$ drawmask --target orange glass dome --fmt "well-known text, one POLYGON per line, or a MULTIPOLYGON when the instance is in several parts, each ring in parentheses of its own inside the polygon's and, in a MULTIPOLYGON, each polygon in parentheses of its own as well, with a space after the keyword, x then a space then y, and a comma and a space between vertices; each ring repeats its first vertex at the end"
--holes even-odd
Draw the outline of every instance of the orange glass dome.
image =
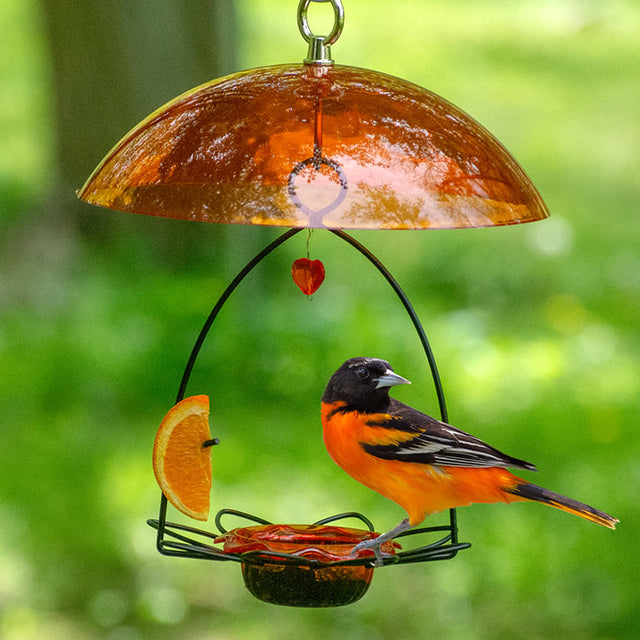
POLYGON ((165 217, 221 223, 353 229, 413 229, 481 227, 522 223, 547 218, 547 210, 535 187, 508 151, 485 129, 465 113, 432 92, 404 80, 373 71, 338 65, 291 64, 258 68, 211 81, 180 96, 147 117, 114 147, 79 191, 80 199, 102 207, 165 217))

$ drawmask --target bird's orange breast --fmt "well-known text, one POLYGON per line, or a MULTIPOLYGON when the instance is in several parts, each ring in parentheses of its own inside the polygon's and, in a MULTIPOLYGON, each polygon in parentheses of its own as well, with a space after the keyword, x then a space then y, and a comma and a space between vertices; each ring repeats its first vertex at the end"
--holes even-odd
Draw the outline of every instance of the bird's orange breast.
POLYGON ((439 466, 399 460, 385 460, 368 453, 363 449, 362 444, 392 444, 408 439, 411 434, 366 423, 374 421, 382 421, 383 415, 335 411, 340 405, 322 403, 323 439, 328 452, 333 460, 354 479, 398 504, 407 511, 411 526, 421 523, 427 515, 455 507, 477 503, 514 501, 519 499, 504 493, 503 488, 514 485, 517 479, 507 470, 500 468, 468 468, 439 466))

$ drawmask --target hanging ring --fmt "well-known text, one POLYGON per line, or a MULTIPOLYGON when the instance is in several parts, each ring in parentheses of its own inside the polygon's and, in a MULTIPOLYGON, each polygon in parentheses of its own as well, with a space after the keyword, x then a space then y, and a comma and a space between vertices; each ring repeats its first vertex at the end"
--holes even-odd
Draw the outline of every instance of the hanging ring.
POLYGON ((298 12, 297 16, 299 29, 304 39, 309 45, 307 58, 303 61, 307 64, 333 64, 330 53, 330 46, 335 43, 340 36, 342 32, 344 24, 344 8, 341 0, 300 0, 298 7, 298 12), (311 2, 323 3, 330 2, 334 13, 334 23, 331 31, 326 35, 315 35, 312 31, 308 23, 307 12, 311 2))
POLYGON ((342 204, 347 194, 348 188, 347 178, 340 164, 328 158, 318 155, 307 159, 299 163, 294 167, 289 176, 288 187, 288 193, 291 200, 297 208, 309 217, 309 227, 312 228, 324 227, 322 220, 325 215, 333 211, 342 204), (336 173, 338 180, 339 191, 333 202, 326 206, 316 210, 309 207, 301 200, 297 192, 295 181, 299 173, 307 167, 313 167, 314 171, 319 171, 323 165, 334 171, 336 173))
POLYGON ((310 43, 314 37, 321 37, 326 45, 331 45, 335 43, 341 34, 344 26, 344 9, 341 0, 300 0, 298 8, 298 25, 301 33, 306 42, 310 43), (311 30, 308 23, 307 14, 309 6, 311 2, 322 3, 330 2, 334 12, 334 24, 331 32, 325 36, 316 36, 311 30))

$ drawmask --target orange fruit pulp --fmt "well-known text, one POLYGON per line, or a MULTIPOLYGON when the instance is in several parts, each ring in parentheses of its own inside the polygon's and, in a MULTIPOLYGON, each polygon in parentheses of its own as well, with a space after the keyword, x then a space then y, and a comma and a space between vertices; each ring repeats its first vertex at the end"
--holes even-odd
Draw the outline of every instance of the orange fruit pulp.
POLYGON ((184 399, 170 409, 164 418, 156 434, 153 451, 153 468, 156 479, 163 493, 172 505, 185 515, 198 520, 207 520, 209 512, 212 470, 211 469, 210 445, 215 443, 211 440, 209 425, 209 398, 205 395, 198 395, 184 399))

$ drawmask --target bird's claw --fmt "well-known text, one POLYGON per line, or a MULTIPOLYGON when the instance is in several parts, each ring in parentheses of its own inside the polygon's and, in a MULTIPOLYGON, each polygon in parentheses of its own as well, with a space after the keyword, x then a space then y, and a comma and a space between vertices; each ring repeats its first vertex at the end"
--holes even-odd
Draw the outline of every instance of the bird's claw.
POLYGON ((375 555, 375 561, 371 563, 371 566, 376 567, 380 567, 384 566, 383 555, 381 549, 381 545, 383 541, 379 541, 377 537, 372 539, 365 540, 355 545, 352 551, 352 554, 357 556, 362 550, 372 550, 375 555))

